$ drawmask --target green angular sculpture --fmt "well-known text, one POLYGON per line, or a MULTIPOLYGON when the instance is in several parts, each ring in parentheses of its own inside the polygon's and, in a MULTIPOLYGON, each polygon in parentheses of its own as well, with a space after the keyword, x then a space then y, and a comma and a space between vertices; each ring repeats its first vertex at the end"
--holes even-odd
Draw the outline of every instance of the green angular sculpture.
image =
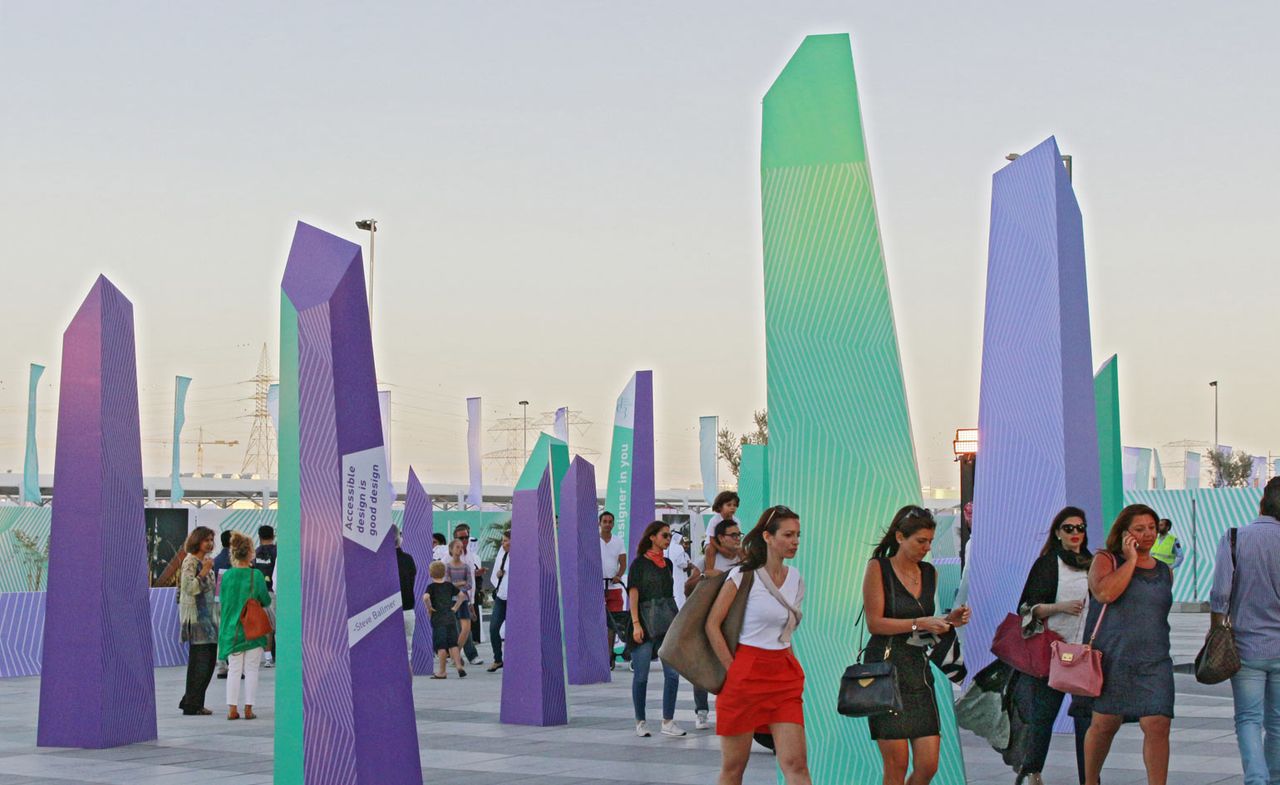
POLYGON ((1101 487, 1102 518, 1100 522, 1103 532, 1109 531, 1111 524, 1125 505, 1122 466, 1122 447, 1120 427, 1120 406, 1118 384, 1118 355, 1112 355, 1097 372, 1094 379, 1094 385, 1101 487))
MULTIPOLYGON (((768 448, 771 501, 793 507, 802 517, 803 543, 796 562, 809 587, 795 649, 806 672, 805 710, 809 760, 814 783, 856 783, 880 781, 882 764, 864 721, 838 716, 835 703, 840 676, 853 659, 858 639, 855 624, 861 605, 861 578, 873 546, 898 508, 921 500, 902 370, 864 140, 849 35, 808 36, 764 97, 761 172, 763 215, 766 342, 770 436, 768 448)), ((934 783, 962 785, 965 775, 953 717, 944 708, 941 767, 934 783)), ((935 671, 940 705, 951 706, 951 685, 935 671)))

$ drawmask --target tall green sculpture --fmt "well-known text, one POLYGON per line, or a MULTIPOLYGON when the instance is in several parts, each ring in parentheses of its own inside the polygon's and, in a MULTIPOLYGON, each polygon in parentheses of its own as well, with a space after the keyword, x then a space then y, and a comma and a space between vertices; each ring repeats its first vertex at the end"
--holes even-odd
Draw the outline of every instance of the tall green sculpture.
POLYGON ((1118 383, 1118 355, 1112 355, 1095 374, 1094 385, 1101 486, 1102 519, 1101 526, 1103 531, 1109 531, 1111 524, 1125 505, 1122 466, 1122 445, 1120 427, 1120 407, 1118 383))
MULTIPOLYGON (((862 574, 872 549, 898 508, 921 500, 903 377, 866 152, 849 38, 844 34, 808 36, 764 97, 761 167, 764 244, 764 276, 770 434, 768 453, 771 502, 792 506, 802 517, 803 544, 796 562, 809 587, 795 649, 806 672, 805 702, 809 760, 815 783, 877 782, 882 762, 864 721, 840 717, 834 708, 840 676, 855 657, 862 574)), ((963 763, 952 716, 950 683, 935 671, 943 730, 942 765, 935 782, 959 785, 964 782, 963 763)))

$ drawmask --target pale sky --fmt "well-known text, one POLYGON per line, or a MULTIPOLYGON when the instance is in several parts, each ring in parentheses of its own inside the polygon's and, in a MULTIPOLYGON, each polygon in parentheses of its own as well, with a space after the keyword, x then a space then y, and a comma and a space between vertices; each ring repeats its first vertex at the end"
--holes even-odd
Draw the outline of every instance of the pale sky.
POLYGON ((393 460, 398 481, 412 463, 429 483, 465 480, 465 396, 482 395, 488 420, 569 405, 596 423, 578 444, 606 454, 614 401, 634 369, 655 370, 658 486, 697 484, 697 416, 712 413, 738 431, 766 404, 759 192, 760 98, 806 33, 850 32, 923 484, 955 486, 949 444, 955 427, 976 425, 990 178, 1008 152, 1026 150, 1052 133, 1072 156, 1085 227, 1095 366, 1120 353, 1123 442, 1140 447, 1213 436, 1211 379, 1221 381, 1221 442, 1259 454, 1280 449, 1275 399, 1276 201, 1280 9, 1264 2, 986 3, 727 2, 318 3, 62 2, 0 0, 0 313, 8 339, 0 350, 0 470, 21 471, 28 362, 48 364, 39 402, 42 470, 52 469, 61 333, 97 274, 105 273, 135 302, 145 472, 167 474, 174 374, 192 375, 186 436, 241 440, 239 448, 206 448, 206 471, 239 471, 248 432, 252 376, 264 341, 278 358, 278 288, 294 223, 299 218, 362 243, 354 219, 379 219, 374 320, 379 377, 393 389, 393 460))

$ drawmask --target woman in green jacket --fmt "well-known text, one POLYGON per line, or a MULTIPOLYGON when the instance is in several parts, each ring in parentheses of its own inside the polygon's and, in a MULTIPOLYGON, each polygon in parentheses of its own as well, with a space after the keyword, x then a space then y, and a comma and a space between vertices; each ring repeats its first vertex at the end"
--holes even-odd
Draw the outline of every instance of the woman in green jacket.
POLYGON ((244 675, 244 719, 255 719, 253 705, 258 682, 260 667, 268 636, 246 639, 241 617, 245 605, 252 598, 265 608, 270 605, 271 599, 264 577, 252 564, 255 552, 252 539, 237 532, 232 534, 230 552, 233 567, 223 574, 221 582, 221 621, 219 639, 219 658, 228 661, 227 695, 228 720, 240 719, 238 710, 241 694, 241 675, 244 675))

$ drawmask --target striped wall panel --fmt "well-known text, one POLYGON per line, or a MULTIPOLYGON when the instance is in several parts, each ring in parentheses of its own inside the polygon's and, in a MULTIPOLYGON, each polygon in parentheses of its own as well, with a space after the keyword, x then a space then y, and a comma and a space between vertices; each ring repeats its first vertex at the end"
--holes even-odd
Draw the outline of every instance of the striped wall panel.
POLYGON ((1203 602, 1208 600, 1216 560, 1217 546, 1228 528, 1246 525, 1257 517, 1262 490, 1258 488, 1201 488, 1189 489, 1125 491, 1125 504, 1142 503, 1152 507, 1163 517, 1172 520, 1174 533, 1183 545, 1186 555, 1180 567, 1175 571, 1174 600, 1178 602, 1203 602))
POLYGON ((0 677, 6 678, 38 675, 40 671, 40 657, 43 639, 44 617, 44 592, 12 592, 0 595, 0 677))

